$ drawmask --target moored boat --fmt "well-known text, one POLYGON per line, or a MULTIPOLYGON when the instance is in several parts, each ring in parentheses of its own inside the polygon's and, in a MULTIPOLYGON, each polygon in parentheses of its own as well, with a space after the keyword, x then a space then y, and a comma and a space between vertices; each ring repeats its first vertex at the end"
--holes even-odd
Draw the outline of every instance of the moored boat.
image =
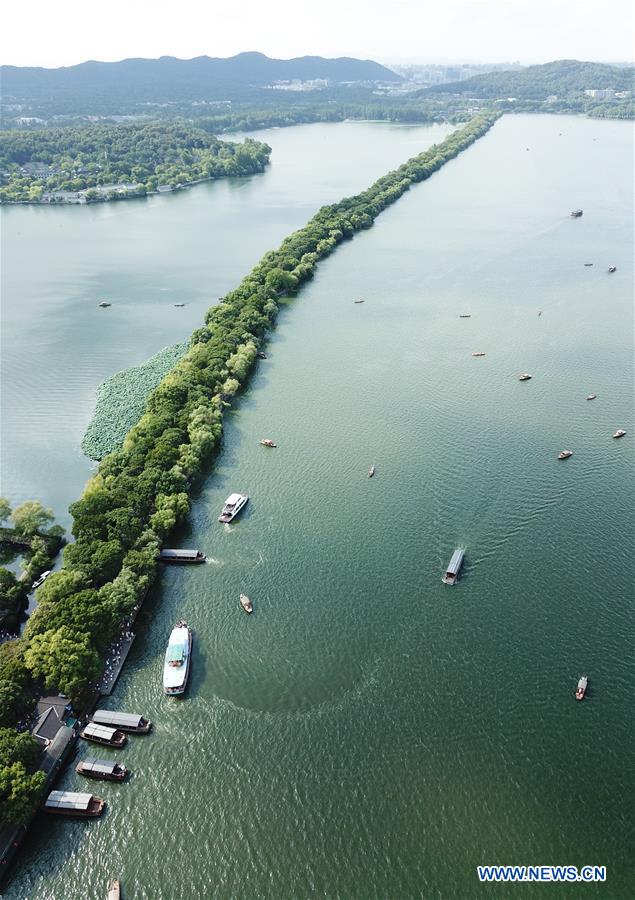
POLYGON ((31 590, 37 589, 40 585, 41 586, 46 579, 51 573, 51 570, 46 570, 39 576, 37 580, 34 581, 31 587, 31 590))
POLYGON ((118 748, 123 747, 127 741, 127 736, 122 732, 114 728, 101 725, 91 722, 86 725, 80 733, 80 737, 88 741, 118 748))
POLYGON ((587 689, 588 681, 587 676, 582 676, 579 680, 576 690, 576 700, 581 701, 584 697, 587 689))
POLYGON ((96 817, 102 815, 105 805, 105 800, 87 793, 63 791, 55 790, 49 794, 44 806, 46 812, 69 816, 86 817, 96 817))
POLYGON ((106 900, 120 900, 121 896, 120 883, 118 880, 114 880, 110 883, 106 900))
POLYGON ((593 400, 597 398, 597 395, 594 393, 590 393, 586 398, 587 401, 593 400))
POLYGON ((524 373, 520 375, 519 376, 519 381, 524 381, 531 380, 532 376, 532 375, 528 373, 524 373))
POLYGON ((226 500, 221 514, 218 519, 221 523, 227 524, 231 522, 248 502, 250 496, 237 493, 233 493, 226 500))
POLYGON ((166 695, 179 695, 185 692, 189 675, 192 643, 192 632, 185 620, 181 619, 176 624, 171 632, 165 656, 163 676, 163 687, 166 695))
POLYGON ((459 572, 463 562, 465 550, 457 547, 452 556, 450 562, 446 571, 442 578, 443 583, 450 585, 454 585, 458 577, 459 572))
POLYGON ((253 604, 249 597, 241 593, 239 600, 242 607, 246 613, 251 614, 253 611, 253 604))
POLYGON ((128 774, 128 769, 121 764, 107 760, 93 759, 88 759, 79 762, 75 769, 78 774, 98 780, 115 781, 123 782, 128 774))
POLYGON ((276 448, 277 444, 271 439, 265 438, 267 439, 262 439, 260 440, 260 444, 267 447, 276 448))
POLYGON ((152 727, 152 723, 140 715, 110 710, 104 709, 94 711, 91 721, 94 723, 114 727, 124 732, 140 734, 148 734, 152 727))
POLYGON ((257 358, 262 359, 266 359, 268 358, 266 353, 263 351, 258 351, 256 355, 257 355, 257 358))
POLYGON ((618 429, 613 435, 613 438, 620 438, 626 435, 626 431, 622 429, 618 429))
POLYGON ((571 211, 570 216, 575 218, 580 217, 584 214, 582 209, 576 209, 571 211))
POLYGON ((567 459, 573 455, 573 451, 569 450, 564 450, 559 453, 557 459, 562 460, 567 459))

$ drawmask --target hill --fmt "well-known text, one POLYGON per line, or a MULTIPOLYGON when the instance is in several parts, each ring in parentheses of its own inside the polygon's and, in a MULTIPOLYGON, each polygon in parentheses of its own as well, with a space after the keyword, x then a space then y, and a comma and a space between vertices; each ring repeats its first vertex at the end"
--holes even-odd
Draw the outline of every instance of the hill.
POLYGON ((531 66, 521 70, 492 72, 460 81, 424 89, 416 94, 421 98, 449 94, 463 94, 470 97, 488 99, 508 97, 532 100, 543 100, 552 95, 561 97, 593 89, 609 89, 620 91, 633 89, 633 69, 629 67, 618 67, 597 63, 572 60, 558 60, 547 64, 531 66))
POLYGON ((5 104, 28 104, 30 109, 38 107, 53 112, 91 113, 97 111, 117 112, 129 108, 131 104, 154 104, 182 101, 204 101, 240 99, 279 81, 322 79, 333 83, 352 82, 403 81, 402 76, 373 61, 343 57, 336 59, 308 56, 285 60, 272 59, 258 52, 245 52, 229 58, 212 58, 204 56, 186 60, 169 57, 154 59, 127 59, 117 62, 88 61, 74 66, 51 69, 28 67, 2 66, 0 70, 5 104))

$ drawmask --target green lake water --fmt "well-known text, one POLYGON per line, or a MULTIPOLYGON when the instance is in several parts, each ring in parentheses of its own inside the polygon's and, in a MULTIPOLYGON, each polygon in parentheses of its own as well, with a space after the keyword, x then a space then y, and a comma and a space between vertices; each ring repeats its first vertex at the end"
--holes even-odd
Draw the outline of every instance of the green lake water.
MULTIPOLYGON (((223 449, 213 474, 200 486, 188 524, 173 543, 205 550, 206 566, 166 570, 142 612, 131 657, 108 706, 146 714, 155 730, 114 754, 134 773, 128 785, 94 784, 109 806, 99 822, 37 819, 5 890, 8 898, 103 898, 109 878, 121 877, 126 898, 465 900, 484 897, 630 898, 635 892, 633 853, 633 491, 632 126, 567 117, 511 116, 320 265, 315 280, 285 306, 248 391, 227 417, 223 449), (479 885, 476 865, 607 865, 606 885, 479 885), (182 615, 194 629, 193 673, 185 700, 167 699, 161 689, 163 654, 171 626, 182 615), (224 498, 236 489, 251 494, 246 512, 230 527, 216 522, 224 498), (466 547, 466 564, 455 588, 439 580, 456 545, 466 547), (588 699, 576 704, 573 691, 581 673, 589 676, 588 699), (254 600, 255 614, 248 618, 237 603, 241 590, 254 600), (259 446, 262 436, 278 441, 275 451, 259 446), (564 447, 575 451, 565 463, 555 458, 564 447)), ((440 131, 347 123, 263 132, 277 161, 265 175, 138 203, 65 210, 6 209, 2 249, 9 260, 5 328, 23 337, 8 342, 3 354, 10 364, 2 445, 9 496, 35 495, 59 507, 76 497, 90 468, 77 449, 98 380, 181 338, 200 321, 204 308, 322 203, 355 191, 435 139, 440 131), (114 302, 109 310, 95 309, 102 296, 114 302)), ((71 768, 59 784, 66 789, 91 789, 71 768)), ((79 756, 112 754, 80 746, 79 756)))

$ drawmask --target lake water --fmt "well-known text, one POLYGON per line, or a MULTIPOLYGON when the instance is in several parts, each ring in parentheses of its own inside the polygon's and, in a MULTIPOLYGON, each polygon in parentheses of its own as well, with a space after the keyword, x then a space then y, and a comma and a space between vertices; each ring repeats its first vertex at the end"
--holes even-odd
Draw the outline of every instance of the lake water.
MULTIPOLYGON (((94 787, 110 804, 100 822, 37 821, 7 887, 8 898, 102 898, 109 878, 120 876, 127 897, 369 900, 537 895, 532 884, 494 891, 476 881, 478 863, 607 865, 607 884, 555 887, 557 898, 599 897, 620 900, 633 894, 633 735, 632 132, 629 123, 518 115, 500 120, 488 135, 380 216, 375 224, 320 265, 316 279, 285 307, 247 393, 227 418, 223 453, 195 500, 190 522, 174 542, 206 551, 207 566, 166 570, 139 620, 139 638, 110 705, 150 716, 155 730, 114 755, 134 772, 129 784, 94 787), (163 653, 171 625, 184 615, 196 633, 192 679, 184 701, 169 700, 161 692, 163 653), (245 514, 228 528, 215 521, 223 501, 235 489, 252 495, 245 514), (456 588, 442 586, 440 576, 455 546, 466 547, 466 563, 456 588), (573 697, 578 676, 589 675, 589 697, 580 705, 573 697), (254 600, 251 618, 238 607, 241 590, 254 600), (274 451, 258 445, 263 436, 279 442, 274 451), (568 462, 555 459, 564 447, 575 451, 568 462), (630 432, 619 442, 610 437, 618 426, 630 432)), ((74 499, 89 468, 75 449, 90 408, 89 379, 72 378, 77 358, 94 361, 93 384, 123 365, 141 361, 197 324, 210 298, 224 293, 266 248, 307 219, 317 204, 360 188, 431 139, 428 130, 349 124, 263 132, 296 187, 295 201, 276 168, 245 183, 217 184, 141 204, 63 210, 9 209, 5 252, 20 229, 49 262, 12 267, 34 330, 28 359, 39 372, 38 348, 60 374, 55 393, 66 428, 41 405, 42 436, 20 411, 21 448, 4 432, 13 496, 74 499), (75 462, 58 456, 59 433, 75 462), (109 311, 94 308, 101 296, 114 300, 109 311), (65 400, 64 375, 75 385, 65 400)), ((60 786, 88 789, 70 768, 60 786)), ((20 390, 31 382, 22 356, 20 390)))

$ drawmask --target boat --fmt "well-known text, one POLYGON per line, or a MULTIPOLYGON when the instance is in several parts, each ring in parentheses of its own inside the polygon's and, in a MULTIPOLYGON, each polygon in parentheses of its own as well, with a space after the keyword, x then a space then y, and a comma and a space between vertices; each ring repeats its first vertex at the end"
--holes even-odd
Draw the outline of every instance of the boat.
POLYGON ((267 359, 267 354, 263 351, 258 351, 256 355, 257 355, 258 358, 263 359, 267 359))
POLYGON ((115 727, 121 731, 138 734, 145 734, 149 733, 152 727, 152 723, 140 715, 103 709, 94 712, 91 721, 97 724, 115 727))
POLYGON ((85 740, 113 747, 120 748, 126 744, 127 740, 127 736, 122 732, 114 728, 101 725, 94 723, 88 723, 80 733, 80 737, 85 740))
POLYGON ((159 560, 166 563, 181 564, 197 564, 206 562, 206 556, 201 550, 187 549, 170 549, 166 548, 161 550, 159 556, 159 560))
POLYGON ((43 584, 47 577, 51 574, 51 570, 47 570, 41 574, 37 580, 33 582, 31 589, 34 590, 43 584))
POLYGON ((239 599, 241 605, 245 612, 249 614, 253 613, 253 604, 249 597, 241 593, 239 599))
POLYGON ((584 214, 582 209, 576 209, 571 211, 570 216, 575 218, 580 217, 584 214))
POLYGON ((616 270, 616 266, 612 265, 608 267, 608 273, 614 273, 616 270))
POLYGON ((102 815, 105 805, 105 800, 87 793, 54 790, 49 794, 43 808, 46 812, 69 816, 88 817, 95 817, 102 815))
POLYGON ((185 620, 181 619, 175 625, 170 636, 165 656, 163 679, 164 691, 166 695, 180 695, 185 691, 189 675, 192 643, 192 632, 185 620))
POLYGON ((519 381, 524 381, 531 380, 532 376, 528 373, 524 373, 519 376, 519 381))
POLYGON ((618 429, 613 435, 613 438, 620 438, 626 435, 626 431, 622 429, 618 429))
POLYGON ((485 352, 479 351, 477 352, 473 352, 471 355, 474 357, 483 357, 486 355, 485 352))
POLYGON ((260 444, 267 447, 276 448, 277 444, 272 440, 267 438, 268 439, 262 439, 260 440, 260 444))
POLYGON ((587 689, 588 681, 587 676, 582 676, 579 680, 576 691, 576 700, 581 701, 584 697, 587 689))
POLYGON ((584 266, 587 267, 591 267, 595 264, 591 263, 584 263, 584 266))
POLYGON ((233 493, 226 499, 222 512, 217 520, 225 524, 230 523, 238 514, 247 503, 249 499, 249 496, 238 493, 233 493))
POLYGON ((128 773, 128 769, 124 766, 118 763, 106 760, 94 759, 88 759, 78 763, 75 770, 78 774, 99 780, 114 781, 124 781, 128 773))
POLYGON ((104 300, 105 301, 102 301, 97 305, 101 308, 107 308, 111 306, 112 305, 111 303, 104 300))
POLYGON ((564 450, 559 453, 557 459, 562 460, 567 459, 573 455, 573 451, 569 450, 564 450))
POLYGON ((470 318, 471 316, 471 314, 459 314, 459 318, 464 318, 462 319, 470 318))
POLYGON ((371 478, 374 476, 376 470, 374 465, 371 465, 368 471, 368 477, 371 478))
POLYGON ((442 578, 443 583, 451 585, 454 585, 458 577, 458 574, 462 565, 465 551, 461 548, 457 548, 452 555, 450 562, 446 571, 442 578))
POLYGON ((587 401, 593 400, 597 398, 597 395, 594 393, 590 393, 586 398, 587 401))
POLYGON ((361 304, 365 302, 363 299, 359 299, 354 301, 355 304, 361 304))
POLYGON ((114 880, 110 883, 107 895, 106 900, 121 900, 121 896, 120 883, 118 880, 114 880))
POLYGON ((185 305, 185 303, 175 303, 174 306, 176 308, 183 308, 185 305))

